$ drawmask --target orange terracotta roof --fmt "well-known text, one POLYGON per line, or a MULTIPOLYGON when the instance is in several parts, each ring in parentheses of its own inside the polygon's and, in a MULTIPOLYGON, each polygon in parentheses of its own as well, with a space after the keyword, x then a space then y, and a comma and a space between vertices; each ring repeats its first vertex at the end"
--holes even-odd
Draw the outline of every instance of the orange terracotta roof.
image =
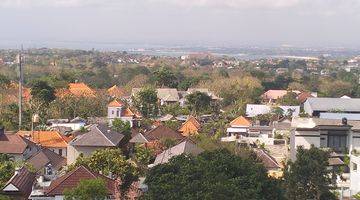
POLYGON ((299 94, 297 98, 300 102, 300 103, 304 103, 309 97, 315 97, 309 92, 303 92, 299 94))
POLYGON ((187 136, 194 135, 192 134, 197 134, 199 130, 201 125, 200 124, 193 116, 190 116, 183 124, 179 130, 182 134, 182 135, 187 136))
POLYGON ((128 108, 124 109, 122 112, 122 116, 127 117, 133 117, 134 115, 134 113, 128 108))
POLYGON ((82 96, 95 97, 95 91, 93 90, 88 86, 84 83, 69 83, 69 89, 70 93, 71 93, 76 96, 82 96))
POLYGON ((108 104, 108 107, 120 107, 124 106, 124 103, 115 99, 116 100, 114 100, 108 104))
POLYGON ((44 147, 51 148, 66 148, 68 143, 72 139, 69 137, 63 136, 62 134, 57 131, 20 131, 16 134, 18 134, 23 137, 28 138, 32 141, 37 144, 39 144, 44 147))
POLYGON ((239 117, 235 119, 231 122, 230 123, 231 126, 250 126, 251 124, 251 122, 244 117, 242 116, 239 117))
POLYGON ((115 85, 113 86, 107 90, 108 94, 113 97, 119 98, 124 96, 125 92, 124 90, 115 85))

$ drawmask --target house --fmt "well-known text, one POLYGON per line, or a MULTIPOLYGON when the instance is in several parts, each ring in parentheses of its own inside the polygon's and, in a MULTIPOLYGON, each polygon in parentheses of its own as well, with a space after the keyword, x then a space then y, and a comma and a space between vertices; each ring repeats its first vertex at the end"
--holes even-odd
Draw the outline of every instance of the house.
POLYGON ((230 126, 231 127, 227 128, 227 132, 228 136, 243 135, 247 134, 248 130, 248 128, 252 125, 250 121, 244 117, 242 116, 237 117, 237 118, 230 122, 230 126))
MULTIPOLYGON (((178 103, 180 98, 179 99, 179 94, 176 88, 158 88, 157 90, 156 88, 157 96, 157 97, 159 100, 160 105, 164 105, 169 104, 178 103)), ((134 96, 139 92, 141 91, 141 88, 133 88, 132 91, 132 96, 134 96)))
POLYGON ((188 88, 187 93, 187 94, 191 94, 195 92, 199 92, 204 93, 211 97, 212 100, 215 101, 221 100, 221 98, 216 95, 207 88, 188 88))
POLYGON ((129 122, 131 127, 133 127, 136 123, 135 124, 136 119, 140 117, 141 116, 137 115, 121 101, 114 99, 116 100, 114 100, 108 104, 108 116, 109 124, 111 125, 115 118, 116 119, 120 119, 124 122, 129 122))
POLYGON ((256 154, 258 158, 262 163, 264 166, 268 171, 269 176, 276 178, 278 178, 282 177, 283 173, 282 172, 282 168, 275 158, 273 157, 263 149, 254 149, 254 151, 256 154))
POLYGON ((86 180, 100 178, 104 180, 106 188, 107 194, 107 199, 119 199, 120 195, 117 187, 118 183, 116 181, 98 173, 90 171, 90 170, 83 166, 80 166, 56 179, 51 181, 50 185, 46 186, 46 184, 42 184, 42 180, 39 181, 39 183, 35 184, 30 196, 29 199, 34 200, 64 200, 64 191, 67 189, 71 189, 75 188, 79 184, 81 180, 86 180))
POLYGON ((111 130, 111 128, 104 124, 95 124, 88 127, 88 132, 78 134, 72 141, 70 141, 67 147, 68 154, 67 159, 67 164, 69 165, 75 162, 78 156, 82 154, 85 156, 89 156, 95 151, 99 149, 115 147, 120 147, 124 135, 115 131, 111 130))
MULTIPOLYGON (((262 100, 263 98, 264 102, 273 102, 281 98, 286 95, 289 91, 286 90, 270 90, 266 91, 262 96, 262 100)), ((289 92, 292 92, 298 94, 299 94, 302 92, 295 90, 289 92)))
POLYGON ((21 169, 15 170, 14 174, 11 178, 5 185, 1 191, 0 194, 1 194, 11 198, 9 199, 20 200, 27 200, 32 190, 32 186, 35 180, 35 173, 30 172, 26 167, 22 167, 21 169))
POLYGON ((117 99, 124 98, 125 94, 125 91, 121 88, 116 85, 112 86, 111 88, 107 89, 107 94, 111 97, 117 99))
POLYGON ((309 92, 301 92, 297 97, 297 99, 300 103, 301 104, 305 103, 307 99, 313 97, 317 97, 317 94, 316 94, 309 92))
POLYGON ((189 140, 186 140, 168 149, 157 155, 155 160, 154 163, 149 166, 150 167, 152 167, 161 164, 167 163, 173 157, 184 154, 196 156, 204 151, 204 150, 196 146, 196 144, 195 144, 189 140))
POLYGON ((157 148, 158 145, 162 146, 161 145, 160 143, 164 140, 170 139, 176 142, 181 142, 184 138, 184 136, 177 132, 163 125, 160 125, 144 133, 139 133, 134 136, 130 141, 132 143, 144 144, 147 147, 152 147, 157 148))
POLYGON ((331 149, 336 152, 342 152, 346 151, 351 152, 355 148, 360 147, 360 121, 349 121, 345 118, 341 120, 328 119, 314 118, 294 118, 291 124, 292 130, 290 138, 290 147, 291 159, 296 159, 296 150, 298 146, 303 146, 303 148, 308 149, 313 145, 319 148, 326 148, 331 149))
POLYGON ((65 158, 54 152, 46 148, 42 148, 41 150, 36 153, 26 160, 26 163, 30 164, 35 170, 38 174, 45 175, 55 175, 62 167, 66 166, 66 158, 65 158))
POLYGON ((182 135, 187 137, 193 135, 197 135, 199 130, 201 126, 201 125, 194 116, 189 116, 187 120, 183 123, 179 130, 178 130, 182 135))
POLYGON ((67 155, 67 145, 71 138, 63 135, 60 132, 56 131, 19 131, 17 134, 41 146, 49 149, 53 151, 61 156, 66 157, 67 155))
POLYGON ((46 121, 51 124, 50 126, 51 128, 55 128, 62 127, 71 128, 71 130, 79 130, 86 125, 86 120, 83 119, 79 117, 77 117, 71 120, 65 119, 53 119, 46 121))
POLYGON ((4 127, 0 127, 0 153, 5 154, 7 154, 17 161, 22 161, 26 159, 39 150, 38 146, 34 143, 27 139, 16 134, 5 133, 4 127))
POLYGON ((304 110, 309 116, 318 117, 320 116, 320 113, 333 112, 350 113, 355 114, 359 114, 360 116, 360 98, 349 98, 351 99, 345 98, 308 98, 306 102, 304 104, 304 110))
POLYGON ((255 117, 259 115, 263 115, 266 114, 271 113, 274 108, 281 108, 283 112, 283 115, 289 115, 293 117, 298 116, 299 116, 300 112, 300 106, 277 106, 258 104, 247 104, 246 107, 246 113, 247 117, 255 117))

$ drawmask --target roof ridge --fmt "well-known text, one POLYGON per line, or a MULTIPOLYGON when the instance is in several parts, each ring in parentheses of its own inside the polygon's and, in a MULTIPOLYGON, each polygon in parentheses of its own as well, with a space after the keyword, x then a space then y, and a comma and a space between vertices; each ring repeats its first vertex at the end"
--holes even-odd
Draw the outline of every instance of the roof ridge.
POLYGON ((115 146, 117 145, 115 144, 101 131, 98 127, 99 126, 95 126, 96 129, 106 138, 109 142, 115 146))

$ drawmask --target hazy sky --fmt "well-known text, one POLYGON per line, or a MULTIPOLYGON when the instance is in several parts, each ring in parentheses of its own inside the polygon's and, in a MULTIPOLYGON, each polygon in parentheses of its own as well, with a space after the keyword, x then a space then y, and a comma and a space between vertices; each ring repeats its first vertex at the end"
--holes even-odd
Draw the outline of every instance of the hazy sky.
POLYGON ((119 43, 179 44, 229 45, 233 46, 244 45, 278 45, 283 44, 307 46, 360 46, 360 0, 0 0, 0 42, 9 41, 21 42, 68 41, 102 42, 119 43))

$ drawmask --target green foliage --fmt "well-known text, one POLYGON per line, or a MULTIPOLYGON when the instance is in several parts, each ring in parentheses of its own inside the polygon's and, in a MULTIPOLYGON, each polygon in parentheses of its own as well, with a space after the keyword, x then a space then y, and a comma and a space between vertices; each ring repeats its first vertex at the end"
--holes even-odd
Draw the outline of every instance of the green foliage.
POLYGON ((69 190, 69 189, 65 190, 64 193, 64 199, 67 200, 104 200, 107 196, 107 190, 106 185, 104 180, 100 178, 96 178, 98 179, 87 179, 81 180, 79 184, 74 188, 69 190))
POLYGON ((145 118, 150 117, 156 117, 158 113, 158 104, 157 93, 155 89, 150 87, 145 87, 135 95, 134 99, 133 97, 134 103, 137 108, 145 118))
POLYGON ((89 157, 79 156, 74 164, 67 170, 71 170, 78 166, 82 165, 87 167, 91 170, 97 172, 101 172, 106 175, 112 174, 116 177, 121 179, 122 183, 120 187, 122 192, 126 192, 134 181, 137 180, 137 176, 138 172, 136 167, 132 164, 127 161, 125 157, 122 153, 120 149, 113 148, 108 148, 104 149, 100 149, 93 152, 89 157))
POLYGON ((177 120, 171 120, 163 122, 164 125, 169 128, 173 130, 178 130, 180 128, 181 124, 182 123, 177 120))
POLYGON ((353 194, 353 198, 357 199, 355 200, 360 200, 360 192, 358 193, 354 195, 353 194))
POLYGON ((231 154, 226 150, 219 150, 211 152, 205 152, 196 157, 183 155, 172 158, 169 163, 158 165, 151 169, 146 179, 146 183, 150 189, 144 195, 143 199, 197 199, 233 199, 242 200, 255 199, 259 200, 274 199, 282 199, 280 188, 276 182, 267 176, 266 169, 254 159, 248 158, 242 158, 231 154))
POLYGON ((55 92, 54 88, 50 86, 47 82, 40 80, 39 81, 35 81, 32 85, 31 92, 32 98, 33 98, 46 104, 48 104, 54 100, 55 100, 55 92))
POLYGON ((12 200, 9 196, 1 195, 0 196, 0 200, 12 200))
POLYGON ((0 87, 3 86, 10 84, 10 79, 7 78, 9 77, 4 76, 6 75, 0 74, 0 87))
POLYGON ((189 108, 192 112, 199 113, 205 113, 208 111, 209 111, 211 104, 211 97, 205 93, 200 92, 196 91, 198 92, 195 92, 186 96, 186 101, 189 108))
POLYGON ((0 154, 0 188, 3 188, 7 182, 13 175, 15 171, 15 164, 10 158, 7 154, 0 154))
POLYGON ((168 87, 172 88, 177 86, 177 78, 173 72, 168 68, 162 67, 161 67, 153 73, 155 81, 157 86, 162 87, 168 87))
POLYGON ((328 164, 329 153, 319 149, 312 146, 310 149, 306 150, 301 147, 298 148, 295 162, 289 162, 286 167, 284 171, 284 182, 286 190, 286 195, 288 199, 313 199, 324 200, 335 199, 334 196, 330 191, 331 178, 329 176, 330 172, 327 168, 328 164))
POLYGON ((135 158, 137 162, 143 165, 147 165, 151 163, 149 162, 154 158, 153 153, 154 152, 150 149, 140 145, 136 145, 138 146, 135 146, 135 158))
POLYGON ((160 143, 160 144, 166 148, 167 149, 171 147, 175 146, 177 141, 175 139, 171 138, 170 138, 164 137, 166 138, 161 138, 160 143))
POLYGON ((284 96, 277 100, 277 103, 284 106, 296 106, 300 104, 299 100, 297 98, 297 94, 293 92, 288 92, 288 93, 284 95, 284 96))
POLYGON ((131 126, 129 122, 125 122, 120 119, 116 118, 118 119, 114 119, 114 121, 112 123, 112 129, 117 132, 121 133, 125 136, 124 139, 123 138, 125 145, 131 138, 131 126))

